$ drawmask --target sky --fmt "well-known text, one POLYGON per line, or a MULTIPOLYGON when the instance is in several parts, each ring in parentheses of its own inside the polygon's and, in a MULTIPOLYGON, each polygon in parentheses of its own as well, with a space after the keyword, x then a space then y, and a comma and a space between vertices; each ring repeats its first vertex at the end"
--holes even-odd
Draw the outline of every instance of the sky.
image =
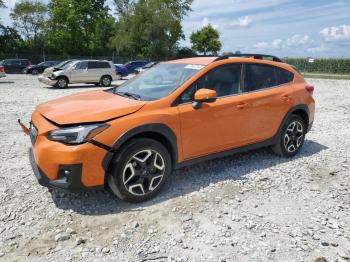
MULTIPOLYGON (((222 52, 234 52, 238 50, 242 52, 271 54, 282 57, 350 57, 350 0, 193 0, 192 11, 185 18, 183 22, 183 28, 186 38, 180 44, 190 47, 189 37, 192 32, 210 24, 219 31, 222 44, 222 52)), ((0 10, 0 17, 3 23, 10 24, 9 13, 17 0, 5 0, 5 4, 10 8, 0 10)), ((112 10, 113 5, 109 5, 112 10)))

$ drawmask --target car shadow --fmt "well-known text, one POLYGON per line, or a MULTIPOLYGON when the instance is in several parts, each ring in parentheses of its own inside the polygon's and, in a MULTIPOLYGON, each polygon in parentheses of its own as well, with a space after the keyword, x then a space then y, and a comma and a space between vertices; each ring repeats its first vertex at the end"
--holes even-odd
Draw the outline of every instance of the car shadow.
POLYGON ((304 146, 297 156, 290 158, 283 158, 276 155, 268 148, 264 148, 260 149, 203 162, 174 171, 171 178, 161 193, 153 199, 140 204, 128 203, 120 200, 115 197, 108 190, 92 191, 78 194, 68 193, 64 193, 55 190, 51 190, 51 196, 57 208, 65 210, 72 210, 83 215, 102 215, 111 214, 128 211, 136 211, 165 201, 197 191, 210 185, 222 181, 245 180, 247 175, 255 171, 267 169, 277 165, 316 154, 328 148, 325 146, 311 140, 305 140, 304 146))
POLYGON ((0 84, 12 84, 16 82, 13 81, 0 81, 0 84))

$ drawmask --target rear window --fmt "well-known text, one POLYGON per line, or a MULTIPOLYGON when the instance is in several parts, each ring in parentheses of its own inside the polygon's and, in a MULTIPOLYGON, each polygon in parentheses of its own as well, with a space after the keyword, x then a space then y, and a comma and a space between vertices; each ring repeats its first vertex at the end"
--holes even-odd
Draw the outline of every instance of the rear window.
POLYGON ((294 75, 290 72, 281 68, 276 67, 268 65, 258 64, 246 64, 245 69, 245 73, 244 84, 245 92, 249 92, 273 87, 288 83, 293 81, 294 75))
POLYGON ((108 62, 94 61, 89 61, 88 64, 88 68, 91 69, 96 69, 107 68, 111 68, 110 64, 108 62))

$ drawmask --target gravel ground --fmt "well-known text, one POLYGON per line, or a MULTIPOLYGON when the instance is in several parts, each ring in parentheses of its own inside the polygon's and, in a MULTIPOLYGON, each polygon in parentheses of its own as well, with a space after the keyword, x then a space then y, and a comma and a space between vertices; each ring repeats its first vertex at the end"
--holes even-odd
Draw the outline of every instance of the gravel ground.
POLYGON ((206 162, 176 171, 167 187, 156 199, 142 204, 130 204, 119 201, 106 191, 99 191, 80 194, 69 194, 55 191, 51 192, 37 184, 27 157, 30 139, 22 134, 16 122, 19 117, 27 123, 36 104, 53 98, 96 88, 87 86, 76 86, 63 90, 47 88, 40 84, 35 77, 22 75, 9 75, 0 81, 0 99, 1 103, 0 132, 3 137, 0 141, 1 172, 0 177, 0 260, 7 261, 213 261, 312 261, 323 256, 329 261, 350 261, 350 81, 308 79, 316 87, 315 96, 317 103, 316 121, 300 154, 292 159, 277 158, 268 148, 206 162))

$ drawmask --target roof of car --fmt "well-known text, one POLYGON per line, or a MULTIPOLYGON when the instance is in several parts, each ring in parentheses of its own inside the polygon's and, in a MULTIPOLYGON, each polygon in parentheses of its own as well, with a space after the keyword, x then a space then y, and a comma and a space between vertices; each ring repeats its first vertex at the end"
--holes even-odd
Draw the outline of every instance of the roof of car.
POLYGON ((187 64, 194 64, 203 65, 207 65, 213 62, 217 57, 192 57, 194 58, 189 58, 174 60, 167 62, 170 63, 187 64))

